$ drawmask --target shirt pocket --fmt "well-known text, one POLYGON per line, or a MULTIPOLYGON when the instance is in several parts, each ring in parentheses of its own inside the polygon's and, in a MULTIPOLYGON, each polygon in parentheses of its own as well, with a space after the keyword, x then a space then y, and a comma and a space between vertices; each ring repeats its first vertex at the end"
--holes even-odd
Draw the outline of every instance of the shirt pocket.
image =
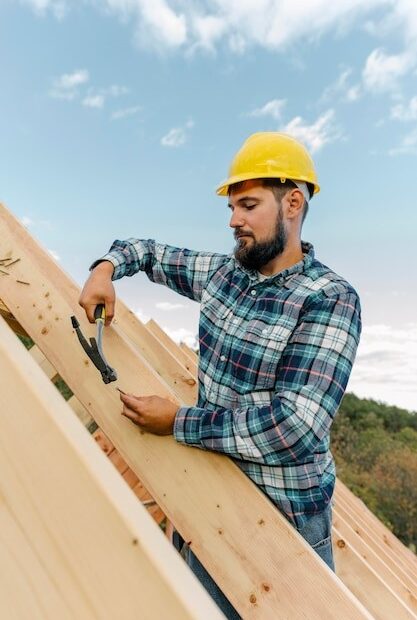
POLYGON ((252 320, 242 327, 242 331, 235 336, 231 352, 231 373, 233 380, 233 387, 238 393, 243 394, 256 390, 273 390, 277 380, 277 369, 282 355, 292 331, 287 322, 278 321, 273 324, 266 324, 259 320, 252 320))

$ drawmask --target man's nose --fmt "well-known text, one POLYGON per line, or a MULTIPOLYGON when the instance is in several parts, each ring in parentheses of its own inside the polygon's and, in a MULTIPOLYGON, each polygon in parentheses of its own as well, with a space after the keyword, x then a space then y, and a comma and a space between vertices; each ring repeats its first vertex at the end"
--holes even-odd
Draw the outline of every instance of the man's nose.
POLYGON ((233 228, 238 228, 243 227, 244 223, 244 218, 242 217, 242 213, 236 209, 232 212, 232 214, 230 220, 229 226, 233 228))

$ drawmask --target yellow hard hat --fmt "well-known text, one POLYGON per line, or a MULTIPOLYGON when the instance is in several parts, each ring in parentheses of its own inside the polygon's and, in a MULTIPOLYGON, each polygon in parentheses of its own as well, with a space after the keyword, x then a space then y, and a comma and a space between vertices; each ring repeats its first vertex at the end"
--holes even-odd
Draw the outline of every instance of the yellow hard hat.
POLYGON ((276 132, 260 132, 250 135, 235 156, 229 170, 229 177, 217 188, 216 193, 221 196, 227 196, 229 187, 236 183, 248 180, 266 178, 278 178, 283 182, 288 179, 306 182, 314 186, 314 194, 320 191, 313 162, 306 148, 299 142, 287 134, 276 132))

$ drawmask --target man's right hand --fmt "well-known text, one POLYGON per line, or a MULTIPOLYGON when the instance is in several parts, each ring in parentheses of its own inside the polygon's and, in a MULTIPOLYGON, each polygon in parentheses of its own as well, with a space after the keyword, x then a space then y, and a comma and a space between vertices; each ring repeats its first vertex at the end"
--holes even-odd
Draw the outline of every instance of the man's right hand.
POLYGON ((98 304, 105 304, 106 319, 105 324, 109 326, 114 316, 115 296, 115 290, 111 279, 114 271, 114 265, 109 261, 103 261, 96 266, 92 271, 84 286, 79 299, 79 303, 84 309, 90 323, 95 323, 94 314, 95 309, 98 304))

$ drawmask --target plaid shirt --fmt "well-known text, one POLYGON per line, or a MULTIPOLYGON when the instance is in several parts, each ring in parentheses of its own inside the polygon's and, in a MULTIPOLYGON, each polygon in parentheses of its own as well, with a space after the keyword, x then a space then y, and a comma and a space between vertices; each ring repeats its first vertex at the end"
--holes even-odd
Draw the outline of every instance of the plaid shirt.
POLYGON ((324 510, 331 500, 335 481, 335 465, 329 446, 329 431, 348 382, 359 339, 361 327, 359 298, 351 285, 315 259, 313 246, 303 242, 304 260, 267 279, 258 272, 244 269, 233 256, 181 249, 146 240, 114 241, 108 254, 100 260, 110 260, 116 268, 112 279, 131 276, 142 269, 152 281, 162 284, 202 304, 199 331, 200 354, 199 367, 199 394, 197 406, 180 407, 175 419, 174 436, 178 442, 227 454, 297 528, 301 528, 311 516, 324 510))

